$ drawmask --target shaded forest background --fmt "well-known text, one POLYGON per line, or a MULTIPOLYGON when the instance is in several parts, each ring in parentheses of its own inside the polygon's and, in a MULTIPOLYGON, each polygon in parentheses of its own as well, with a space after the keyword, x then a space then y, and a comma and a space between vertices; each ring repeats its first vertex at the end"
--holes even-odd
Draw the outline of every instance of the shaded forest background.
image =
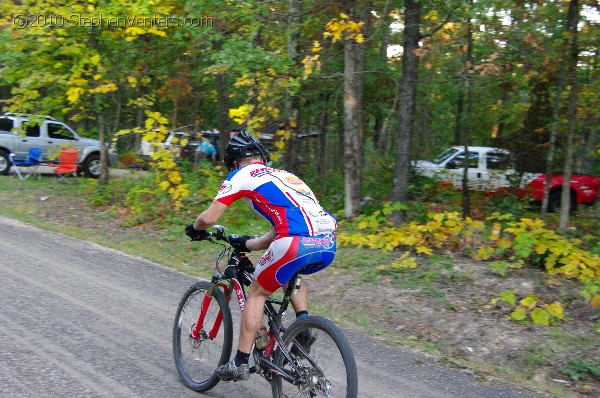
POLYGON ((219 129, 223 148, 232 127, 243 124, 256 134, 273 133, 269 143, 277 161, 298 174, 317 180, 320 193, 343 208, 345 217, 357 216, 370 201, 404 201, 408 191, 411 160, 432 158, 451 144, 507 147, 515 153, 519 170, 560 172, 567 166, 575 172, 600 174, 598 158, 600 13, 597 0, 546 1, 540 0, 460 0, 350 1, 292 0, 270 1, 205 0, 54 1, 4 1, 0 6, 0 94, 2 111, 48 114, 68 122, 84 135, 111 141, 120 130, 138 128, 141 133, 122 136, 117 143, 119 153, 136 152, 144 135, 154 130, 161 114, 165 129, 186 126, 199 130, 219 129))

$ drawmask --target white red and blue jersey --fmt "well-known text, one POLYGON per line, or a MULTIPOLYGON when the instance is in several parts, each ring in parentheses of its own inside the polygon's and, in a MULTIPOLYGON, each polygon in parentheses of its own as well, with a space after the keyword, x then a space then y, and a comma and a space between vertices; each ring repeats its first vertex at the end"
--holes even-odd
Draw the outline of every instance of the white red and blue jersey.
POLYGON ((315 236, 334 232, 337 227, 336 219, 332 215, 322 208, 311 190, 300 178, 286 171, 267 167, 260 161, 233 171, 226 179, 214 200, 229 206, 238 199, 243 199, 251 204, 255 210, 272 224, 279 236, 315 236))

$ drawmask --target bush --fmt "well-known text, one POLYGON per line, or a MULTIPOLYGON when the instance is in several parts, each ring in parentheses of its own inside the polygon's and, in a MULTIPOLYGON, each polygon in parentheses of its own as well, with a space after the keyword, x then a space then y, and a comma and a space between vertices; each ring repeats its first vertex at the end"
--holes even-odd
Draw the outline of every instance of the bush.
POLYGON ((483 221, 474 220, 468 217, 463 219, 458 212, 448 213, 428 213, 426 223, 410 222, 399 228, 394 228, 387 216, 400 205, 387 204, 381 212, 376 212, 368 216, 359 216, 354 223, 346 223, 360 232, 342 232, 338 234, 340 244, 359 246, 387 251, 412 249, 416 253, 429 255, 437 251, 460 253, 478 260, 493 260, 498 270, 527 264, 543 266, 549 274, 585 281, 600 280, 600 257, 587 252, 579 247, 580 240, 572 240, 544 227, 544 221, 537 219, 522 218, 518 220, 511 214, 494 213, 483 221))

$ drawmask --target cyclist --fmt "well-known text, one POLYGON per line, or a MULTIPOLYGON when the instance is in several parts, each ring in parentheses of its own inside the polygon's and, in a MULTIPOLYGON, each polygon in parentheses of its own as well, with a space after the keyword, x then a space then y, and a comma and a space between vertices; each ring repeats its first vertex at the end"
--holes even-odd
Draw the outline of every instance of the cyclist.
MULTIPOLYGON (((314 194, 302 180, 287 171, 271 168, 266 165, 268 154, 260 142, 244 130, 232 137, 226 148, 224 160, 227 167, 231 172, 223 183, 211 205, 199 215, 194 223, 186 226, 185 234, 197 240, 208 237, 206 229, 215 224, 225 209, 238 199, 243 199, 271 223, 271 230, 261 237, 243 236, 235 238, 231 243, 236 250, 245 252, 267 249, 257 264, 253 282, 250 286, 247 302, 242 316, 238 351, 230 363, 219 367, 218 373, 223 381, 246 380, 249 376, 248 362, 254 340, 262 324, 265 300, 279 288, 286 285, 294 274, 300 270, 302 274, 312 274, 328 266, 334 259, 336 248, 335 230, 337 226, 335 218, 321 207, 314 194)), ((301 284, 298 294, 293 295, 291 299, 298 320, 308 316, 306 285, 301 284)), ((297 340, 309 349, 315 338, 310 331, 297 340)))

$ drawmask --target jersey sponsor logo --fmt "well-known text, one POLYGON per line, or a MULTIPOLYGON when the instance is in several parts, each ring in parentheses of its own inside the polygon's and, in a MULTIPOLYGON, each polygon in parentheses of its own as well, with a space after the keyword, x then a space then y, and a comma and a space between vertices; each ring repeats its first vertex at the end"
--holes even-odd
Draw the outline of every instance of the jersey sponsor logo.
POLYGON ((323 210, 320 210, 314 211, 314 209, 312 210, 308 210, 307 212, 310 217, 315 218, 325 218, 328 222, 329 216, 330 215, 323 210))
POLYGON ((232 190, 232 185, 229 181, 225 181, 220 188, 218 192, 218 194, 225 194, 232 190))
POLYGON ((263 176, 272 172, 273 170, 266 167, 262 167, 255 170, 252 170, 250 173, 250 177, 259 177, 263 176))
POLYGON ((304 185, 304 183, 301 179, 297 177, 292 175, 285 178, 286 181, 291 184, 296 185, 304 185))
POLYGON ((260 268, 261 267, 273 261, 274 257, 272 249, 268 248, 270 249, 263 255, 258 264, 260 268))
MULTIPOLYGON (((295 190, 303 196, 307 196, 310 197, 312 195, 312 191, 308 189, 300 188, 295 190)), ((312 199, 311 202, 313 202, 312 199)))
POLYGON ((325 249, 330 249, 334 246, 335 240, 334 235, 329 234, 325 236, 315 237, 301 237, 301 244, 307 247, 321 247, 325 249))

